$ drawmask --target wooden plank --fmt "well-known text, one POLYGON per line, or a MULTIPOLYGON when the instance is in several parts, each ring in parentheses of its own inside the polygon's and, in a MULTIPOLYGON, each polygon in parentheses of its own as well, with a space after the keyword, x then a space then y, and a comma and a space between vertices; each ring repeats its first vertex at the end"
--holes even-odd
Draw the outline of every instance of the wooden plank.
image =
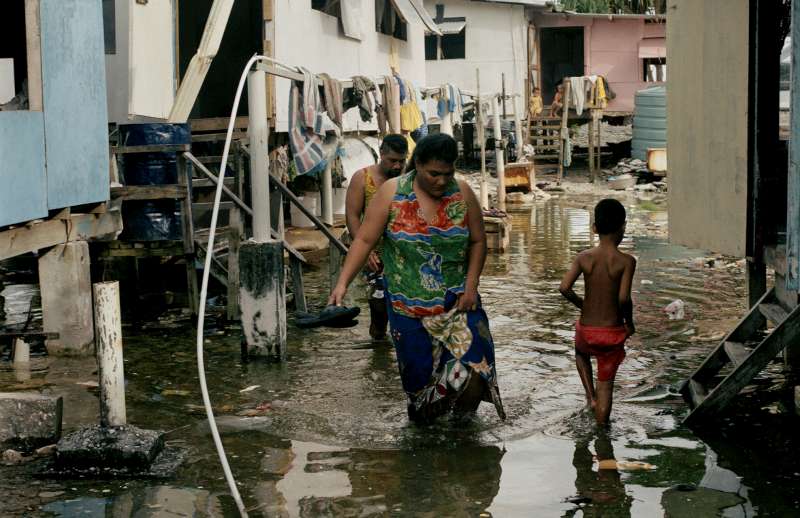
POLYGON ((119 211, 110 211, 102 214, 73 214, 66 220, 48 220, 0 232, 0 260, 6 259, 71 241, 84 240, 89 240, 97 237, 116 234, 122 230, 122 218, 119 211))
POLYGON ((800 291, 800 2, 792 2, 791 42, 792 46, 791 61, 791 82, 790 119, 791 133, 789 145, 789 159, 787 185, 787 201, 786 258, 787 264, 786 285, 787 291, 800 291))
POLYGON ((187 196, 186 187, 178 184, 170 184, 168 185, 136 185, 116 187, 111 187, 111 197, 116 199, 129 200, 145 200, 168 199, 182 199, 187 196))
MULTIPOLYGON (((739 322, 735 328, 725 337, 694 372, 690 377, 702 383, 707 382, 714 377, 729 360, 724 348, 725 342, 735 342, 744 343, 751 339, 760 328, 763 318, 756 306, 749 311, 739 322)), ((759 305, 769 299, 774 295, 774 290, 770 290, 759 302, 759 305)), ((690 402, 689 394, 683 392, 684 397, 690 402)))
MULTIPOLYGON (((191 119, 188 121, 192 132, 226 131, 230 122, 230 117, 217 117, 215 118, 203 118, 191 119)), ((234 123, 234 129, 246 129, 249 123, 247 116, 237 116, 234 123)))
POLYGON ((724 348, 727 355, 735 367, 737 367, 743 363, 750 356, 750 352, 742 343, 728 341, 724 343, 724 348))
POLYGON ((562 120, 560 130, 561 145, 559 151, 559 157, 557 183, 558 185, 562 184, 564 172, 564 155, 566 144, 566 140, 569 139, 568 128, 568 117, 570 93, 570 81, 566 79, 563 83, 563 99, 562 120), (566 139, 563 137, 566 135, 566 139))
POLYGON ((43 93, 42 70, 41 41, 40 16, 40 0, 25 0, 25 12, 27 68, 29 111, 35 111, 39 112, 43 111, 43 93))
POLYGON ((239 296, 239 250, 241 241, 244 235, 244 218, 239 208, 235 207, 231 211, 229 217, 228 248, 228 268, 227 300, 226 315, 229 322, 240 319, 239 296))
POLYGON ((111 152, 118 155, 123 154, 148 153, 179 153, 189 151, 191 150, 191 144, 162 144, 160 145, 123 146, 113 146, 110 148, 111 152))
MULTIPOLYGON (((216 187, 216 183, 210 179, 206 178, 194 178, 192 181, 192 187, 196 189, 200 189, 212 187, 212 188, 216 187)), ((230 188, 236 185, 236 178, 226 177, 224 183, 226 187, 230 188)))
POLYGON ((776 324, 779 324, 784 321, 787 317, 788 313, 783 307, 776 303, 771 303, 765 304, 764 303, 757 305, 761 313, 765 317, 772 322, 776 324))
POLYGON ((758 345, 753 350, 746 361, 737 367, 718 385, 707 396, 684 420, 684 424, 690 425, 712 416, 720 411, 771 361, 789 344, 795 342, 800 336, 800 305, 758 345))
POLYGON ((100 253, 100 257, 133 257, 137 258, 152 257, 174 257, 183 255, 183 246, 182 242, 175 242, 171 245, 165 244, 171 242, 157 242, 160 246, 156 248, 107 248, 100 253))
MULTIPOLYGON (((192 134, 192 142, 214 142, 225 141, 227 138, 227 133, 215 133, 211 134, 192 134)), ((241 140, 247 139, 247 131, 235 130, 232 134, 232 141, 241 140)))
POLYGON ((0 339, 9 338, 38 338, 50 340, 57 340, 59 337, 59 333, 54 332, 21 330, 19 331, 7 330, 0 333, 0 339))
POLYGON ((193 315, 197 315, 199 311, 199 290, 195 261, 193 210, 191 194, 191 173, 187 165, 186 159, 183 154, 178 154, 176 158, 177 174, 179 184, 186 190, 187 196, 182 200, 181 221, 183 241, 184 256, 186 261, 187 291, 189 303, 189 307, 193 315))
POLYGON ((307 304, 304 289, 303 272, 302 263, 292 256, 290 258, 290 264, 293 287, 293 292, 295 304, 295 310, 299 312, 307 312, 307 304))

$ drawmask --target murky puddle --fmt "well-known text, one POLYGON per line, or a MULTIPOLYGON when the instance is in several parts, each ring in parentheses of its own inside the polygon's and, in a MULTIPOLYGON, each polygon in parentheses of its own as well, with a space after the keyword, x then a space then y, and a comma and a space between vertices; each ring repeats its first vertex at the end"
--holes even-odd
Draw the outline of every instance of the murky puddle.
MULTIPOLYGON (((290 358, 286 364, 241 363, 239 331, 211 326, 206 345, 208 380, 225 446, 251 516, 645 516, 784 516, 799 513, 800 471, 786 459, 785 451, 797 453, 797 445, 744 452, 730 436, 713 447, 678 425, 686 409, 680 399, 669 395, 668 386, 684 378, 744 312, 743 272, 741 263, 718 258, 710 267, 703 253, 669 245, 666 240, 666 214, 663 200, 624 199, 629 211, 628 236, 622 246, 640 259, 634 286, 638 334, 629 342, 628 355, 619 372, 612 427, 608 434, 595 431, 591 417, 582 410, 582 389, 574 368, 572 337, 576 313, 556 290, 573 255, 592 244, 588 207, 598 200, 593 196, 554 199, 513 213, 510 251, 490 255, 480 287, 495 337, 500 385, 509 419, 501 423, 490 406, 484 405, 473 422, 456 424, 446 420, 425 428, 409 426, 392 348, 368 344, 368 316, 353 329, 304 331, 290 327, 290 358), (661 308, 678 297, 687 303, 686 319, 671 322, 661 308)), ((235 508, 226 488, 202 409, 195 366, 193 329, 185 322, 166 319, 143 330, 126 329, 125 360, 129 422, 145 428, 168 430, 168 442, 188 448, 188 461, 171 480, 59 480, 31 478, 29 467, 0 467, 0 514, 34 516, 235 516, 235 508)), ((95 365, 90 360, 39 358, 27 380, 5 363, 0 364, 0 390, 35 390, 64 396, 66 431, 98 421, 95 365)), ((323 304, 327 289, 325 265, 307 276, 309 302, 323 304)), ((9 308, 15 309, 26 290, 18 287, 20 297, 10 296, 9 308)))

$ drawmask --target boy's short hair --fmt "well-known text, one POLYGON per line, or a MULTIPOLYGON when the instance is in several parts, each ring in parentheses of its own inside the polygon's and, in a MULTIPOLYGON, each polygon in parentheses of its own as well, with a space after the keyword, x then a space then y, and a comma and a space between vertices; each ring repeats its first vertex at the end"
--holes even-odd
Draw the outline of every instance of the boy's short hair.
POLYGON ((379 150, 383 153, 391 151, 399 154, 406 155, 408 151, 408 144, 407 140, 403 135, 397 134, 389 134, 384 137, 379 150))
POLYGON ((596 206, 594 210, 595 224, 598 234, 604 235, 611 234, 620 230, 625 223, 626 219, 626 212, 624 207, 618 200, 609 198, 600 201, 596 206))

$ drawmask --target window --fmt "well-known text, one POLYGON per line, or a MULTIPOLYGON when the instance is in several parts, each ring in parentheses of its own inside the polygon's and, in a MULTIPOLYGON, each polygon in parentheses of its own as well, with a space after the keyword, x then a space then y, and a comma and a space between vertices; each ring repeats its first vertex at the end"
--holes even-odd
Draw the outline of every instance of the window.
POLYGON ((642 60, 643 64, 643 76, 644 82, 665 82, 667 79, 666 58, 645 58, 642 60))
POLYGON ((438 60, 439 36, 435 34, 425 35, 425 60, 438 60))
POLYGON ((463 29, 458 34, 444 34, 441 38, 441 59, 465 59, 465 30, 463 29))
POLYGON ((329 15, 337 17, 337 18, 341 16, 340 4, 340 0, 312 0, 312 9, 317 10, 329 15))
POLYGON ((375 15, 376 31, 380 33, 388 35, 401 40, 407 40, 407 25, 402 16, 398 13, 392 0, 375 0, 375 15))
POLYGON ((466 55, 465 49, 466 45, 465 27, 466 23, 463 18, 459 20, 438 23, 442 36, 432 35, 427 35, 425 41, 426 55, 426 60, 442 60, 465 59, 466 55))

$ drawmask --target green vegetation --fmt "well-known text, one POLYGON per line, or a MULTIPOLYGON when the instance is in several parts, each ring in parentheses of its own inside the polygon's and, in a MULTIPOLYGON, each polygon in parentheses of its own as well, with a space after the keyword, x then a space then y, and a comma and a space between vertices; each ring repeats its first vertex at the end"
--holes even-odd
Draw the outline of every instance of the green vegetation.
POLYGON ((563 9, 583 13, 600 13, 623 14, 664 14, 666 11, 666 0, 560 0, 559 4, 563 9))

